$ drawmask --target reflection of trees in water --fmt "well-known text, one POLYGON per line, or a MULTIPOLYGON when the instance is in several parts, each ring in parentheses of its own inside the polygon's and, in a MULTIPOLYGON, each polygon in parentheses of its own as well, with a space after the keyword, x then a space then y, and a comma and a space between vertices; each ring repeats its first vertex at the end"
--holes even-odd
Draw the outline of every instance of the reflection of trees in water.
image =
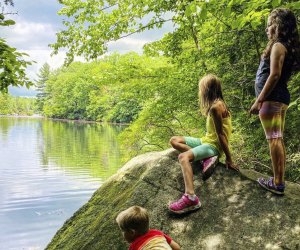
POLYGON ((9 135, 15 131, 21 129, 26 132, 27 128, 30 129, 39 121, 39 119, 29 118, 18 117, 10 116, 0 116, 0 138, 1 142, 7 142, 10 137, 9 135))
POLYGON ((68 122, 49 120, 44 120, 39 124, 38 135, 38 146, 42 165, 47 168, 52 163, 59 167, 78 172, 87 172, 93 177, 100 177, 105 179, 115 173, 121 165, 121 154, 117 140, 117 135, 123 128, 120 126, 113 126, 106 124, 72 122, 68 122))
POLYGON ((38 150, 37 150, 39 154, 41 163, 41 167, 46 170, 48 169, 49 161, 46 151, 46 143, 44 143, 43 130, 43 124, 48 121, 46 120, 42 120, 38 123, 37 130, 37 146, 38 150))
POLYGON ((8 138, 8 134, 10 129, 10 127, 14 126, 14 119, 10 119, 7 117, 0 117, 0 138, 1 142, 6 142, 8 138))

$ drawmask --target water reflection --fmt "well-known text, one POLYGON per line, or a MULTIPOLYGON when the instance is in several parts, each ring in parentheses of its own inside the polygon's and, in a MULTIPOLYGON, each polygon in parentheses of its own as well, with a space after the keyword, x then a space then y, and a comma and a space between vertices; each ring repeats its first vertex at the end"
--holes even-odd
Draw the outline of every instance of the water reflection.
POLYGON ((96 124, 72 122, 59 122, 50 120, 46 122, 39 121, 38 127, 39 125, 37 142, 38 141, 39 154, 42 162, 42 166, 46 169, 50 165, 54 163, 60 167, 76 172, 89 172, 90 176, 105 179, 110 176, 119 168, 121 156, 116 138, 117 134, 122 130, 121 126, 115 126, 96 124))
POLYGON ((121 154, 116 137, 123 127, 95 124, 88 124, 72 122, 66 122, 27 118, 12 118, 0 117, 0 231, 0 249, 43 249, 60 226, 68 218, 91 197, 92 193, 100 186, 103 181, 116 172, 121 165, 121 154))

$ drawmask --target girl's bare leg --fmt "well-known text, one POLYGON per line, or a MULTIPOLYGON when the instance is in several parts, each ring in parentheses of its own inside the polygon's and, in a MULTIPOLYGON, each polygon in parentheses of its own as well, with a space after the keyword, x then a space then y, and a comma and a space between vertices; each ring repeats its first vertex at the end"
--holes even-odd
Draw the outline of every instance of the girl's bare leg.
POLYGON ((194 159, 194 156, 191 150, 189 150, 185 152, 180 154, 178 156, 182 171, 185 185, 185 193, 190 195, 194 195, 195 194, 194 189, 193 178, 193 174, 192 167, 190 162, 194 159))
POLYGON ((185 152, 189 150, 190 149, 192 149, 187 145, 185 144, 185 140, 183 136, 174 136, 170 139, 170 143, 174 149, 176 149, 181 152, 185 152))

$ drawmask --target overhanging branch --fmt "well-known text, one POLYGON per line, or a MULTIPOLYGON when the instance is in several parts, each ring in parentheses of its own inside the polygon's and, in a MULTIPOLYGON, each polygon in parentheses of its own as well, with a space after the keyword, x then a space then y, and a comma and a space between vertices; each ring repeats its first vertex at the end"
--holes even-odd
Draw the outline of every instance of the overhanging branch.
POLYGON ((173 21, 173 19, 169 19, 167 20, 163 20, 157 21, 153 23, 146 25, 132 32, 125 35, 121 36, 117 39, 111 40, 112 41, 116 41, 123 38, 130 36, 136 33, 138 33, 142 31, 148 27, 149 27, 156 24, 163 23, 170 21, 173 21))

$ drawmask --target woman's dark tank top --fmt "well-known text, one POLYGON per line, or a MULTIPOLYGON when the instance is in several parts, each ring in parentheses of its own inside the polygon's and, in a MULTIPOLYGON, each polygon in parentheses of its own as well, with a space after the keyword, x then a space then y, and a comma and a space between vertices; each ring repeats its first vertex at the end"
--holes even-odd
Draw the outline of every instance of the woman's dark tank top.
MULTIPOLYGON (((288 51, 285 57, 282 69, 280 78, 276 84, 274 88, 270 94, 265 100, 268 101, 274 101, 283 103, 289 105, 290 101, 290 94, 287 88, 287 84, 291 76, 292 72, 292 66, 293 64, 291 58, 290 59, 288 55, 289 53, 288 51)), ((270 74, 270 59, 268 58, 262 58, 256 74, 255 87, 255 91, 256 97, 259 95, 263 88, 270 74)), ((286 44, 282 43, 286 48, 287 48, 286 44)))

